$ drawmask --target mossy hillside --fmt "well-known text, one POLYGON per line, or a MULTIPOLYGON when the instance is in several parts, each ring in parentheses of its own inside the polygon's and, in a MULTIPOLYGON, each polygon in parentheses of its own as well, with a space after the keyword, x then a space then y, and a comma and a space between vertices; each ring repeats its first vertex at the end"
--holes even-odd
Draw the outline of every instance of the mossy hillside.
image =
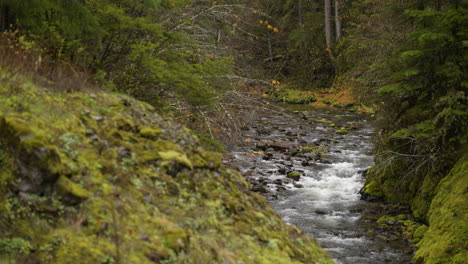
POLYGON ((464 155, 458 162, 448 175, 441 181, 437 189, 437 193, 431 204, 429 212, 429 229, 424 230, 421 242, 417 243, 418 249, 415 256, 415 263, 437 264, 448 263, 458 264, 466 263, 468 251, 466 246, 468 243, 468 228, 466 222, 468 218, 468 208, 466 202, 468 199, 468 194, 467 190, 468 186, 468 155, 464 155))
POLYGON ((125 96, 99 92, 86 93, 82 92, 56 93, 41 88, 21 77, 7 78, 3 68, 0 72, 0 238, 0 245, 10 244, 10 240, 18 241, 18 247, 0 247, 0 259, 16 263, 333 263, 326 253, 311 239, 303 235, 295 228, 284 224, 268 205, 263 197, 250 192, 248 184, 238 172, 223 166, 219 154, 206 151, 198 146, 198 139, 180 125, 155 115, 153 107, 125 96))
POLYGON ((383 196, 389 201, 399 202, 404 201, 411 205, 414 217, 428 224, 429 228, 411 221, 402 221, 408 237, 412 237, 418 248, 414 259, 416 263, 466 263, 466 246, 468 239, 468 230, 466 226, 467 210, 466 206, 468 182, 468 158, 466 153, 446 176, 439 177, 433 174, 427 174, 423 180, 405 173, 404 168, 406 159, 400 159, 400 166, 392 166, 399 161, 395 161, 385 169, 379 171, 377 167, 372 168, 367 175, 367 181, 364 191, 368 194, 376 196, 383 196), (408 175, 406 180, 409 184, 402 186, 402 175, 408 175))
POLYGON ((268 95, 276 100, 284 103, 293 104, 308 104, 313 102, 316 101, 315 97, 315 93, 311 91, 306 91, 293 89, 282 87, 276 87, 268 91, 268 95))
POLYGON ((439 159, 416 154, 400 154, 403 153, 414 153, 414 149, 415 141, 429 140, 426 133, 427 126, 416 125, 413 130, 404 129, 390 134, 384 135, 385 139, 384 143, 380 142, 380 148, 376 150, 381 153, 376 158, 376 165, 370 169, 366 177, 366 185, 364 190, 368 194, 382 196, 389 202, 394 203, 404 203, 409 204, 415 218, 423 222, 428 222, 427 214, 429 210, 432 200, 436 194, 436 190, 439 183, 450 169, 457 153, 448 153, 439 159))

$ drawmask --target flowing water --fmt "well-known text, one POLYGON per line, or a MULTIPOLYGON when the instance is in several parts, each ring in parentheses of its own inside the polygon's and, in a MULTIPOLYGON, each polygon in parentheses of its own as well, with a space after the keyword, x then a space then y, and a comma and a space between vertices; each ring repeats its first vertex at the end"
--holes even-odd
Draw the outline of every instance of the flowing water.
POLYGON ((367 221, 363 212, 374 205, 360 200, 359 190, 363 187, 363 171, 373 165, 372 148, 372 138, 374 131, 372 124, 357 114, 334 110, 295 111, 288 111, 261 116, 257 124, 245 129, 243 135, 248 143, 233 152, 234 157, 231 162, 238 166, 257 191, 263 192, 272 206, 285 222, 296 226, 308 235, 317 239, 321 246, 331 254, 337 263, 348 264, 411 263, 411 257, 407 245, 396 239, 388 240, 369 235, 373 221, 367 221), (300 179, 296 182, 284 176, 292 171, 301 173, 300 179), (339 135, 334 131, 341 127, 347 127, 349 134, 339 135), (300 149, 305 146, 315 146, 311 155, 300 149))

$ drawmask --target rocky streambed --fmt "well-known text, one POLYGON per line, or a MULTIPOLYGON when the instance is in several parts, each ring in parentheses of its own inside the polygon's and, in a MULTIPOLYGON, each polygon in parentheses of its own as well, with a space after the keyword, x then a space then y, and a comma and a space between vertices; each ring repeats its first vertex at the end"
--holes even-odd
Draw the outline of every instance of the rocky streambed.
POLYGON ((238 167, 252 185, 252 190, 262 193, 267 197, 271 205, 286 223, 296 226, 307 234, 315 238, 335 259, 337 263, 350 264, 411 263, 412 250, 407 243, 394 234, 377 227, 375 220, 393 208, 382 204, 362 201, 359 192, 364 183, 363 174, 373 165, 372 148, 373 125, 360 115, 344 111, 332 110, 313 110, 303 106, 297 106, 293 109, 260 115, 255 124, 244 128, 243 133, 245 144, 236 148, 232 153, 230 162, 238 167))

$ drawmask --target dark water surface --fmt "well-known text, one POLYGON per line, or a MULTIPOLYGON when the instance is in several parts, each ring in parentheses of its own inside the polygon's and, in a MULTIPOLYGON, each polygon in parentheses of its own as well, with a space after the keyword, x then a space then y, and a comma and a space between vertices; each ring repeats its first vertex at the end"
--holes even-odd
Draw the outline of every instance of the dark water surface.
POLYGON ((372 148, 372 138, 374 131, 372 124, 359 115, 349 112, 333 110, 309 110, 305 113, 303 108, 299 113, 290 111, 260 116, 257 124, 244 130, 243 137, 248 138, 246 146, 240 147, 232 153, 234 157, 233 161, 250 180, 268 191, 267 196, 271 205, 286 223, 296 226, 308 235, 317 239, 321 246, 332 255, 337 263, 348 264, 374 264, 387 263, 402 264, 411 263, 411 253, 406 244, 396 240, 391 242, 368 235, 373 230, 363 213, 374 205, 360 200, 359 191, 363 185, 362 171, 373 165, 372 148), (315 146, 326 151, 326 155, 311 157, 300 157, 288 154, 303 146, 315 146), (302 174, 297 182, 284 177, 288 171, 296 171, 302 174), (334 130, 345 126, 350 133, 343 135, 337 134, 334 130), (271 147, 270 143, 280 145, 271 147), (289 148, 284 149, 282 143, 289 148))

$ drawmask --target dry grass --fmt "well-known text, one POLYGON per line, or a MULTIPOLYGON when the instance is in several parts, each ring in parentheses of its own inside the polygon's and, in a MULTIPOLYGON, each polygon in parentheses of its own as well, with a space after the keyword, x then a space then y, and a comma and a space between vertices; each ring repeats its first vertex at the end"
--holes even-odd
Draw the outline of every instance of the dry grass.
POLYGON ((35 82, 43 86, 56 91, 91 90, 97 89, 98 86, 91 79, 92 75, 78 70, 72 65, 66 61, 62 61, 47 53, 33 42, 29 42, 17 32, 5 32, 0 34, 0 68, 8 69, 8 74, 2 78, 13 80, 19 75, 29 77, 35 82))

